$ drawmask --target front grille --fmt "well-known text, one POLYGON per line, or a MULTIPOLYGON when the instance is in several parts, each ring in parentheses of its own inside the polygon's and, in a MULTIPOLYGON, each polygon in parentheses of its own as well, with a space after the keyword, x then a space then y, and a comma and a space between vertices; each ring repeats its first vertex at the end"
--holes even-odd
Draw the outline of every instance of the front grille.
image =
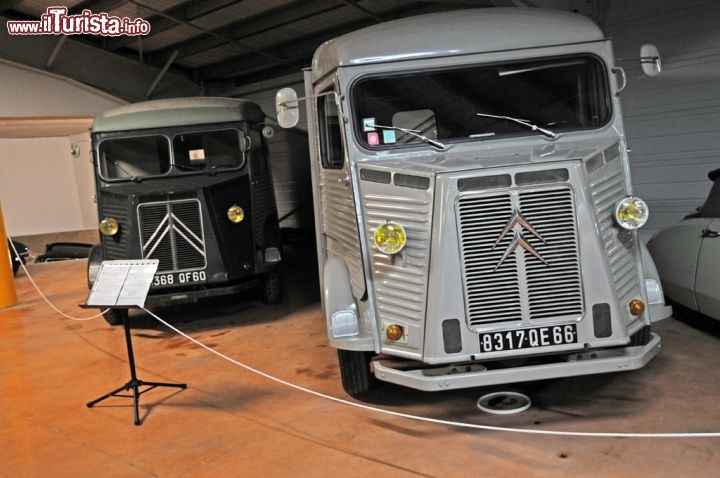
POLYGON ((498 322, 547 320, 581 315, 583 308, 578 244, 573 192, 567 186, 541 189, 505 191, 493 194, 474 194, 461 196, 457 203, 457 209, 467 317, 470 328, 498 322))
POLYGON ((169 272, 202 269, 206 267, 206 258, 202 219, 199 200, 194 199, 177 201, 146 203, 138 205, 138 217, 143 258, 159 259, 158 272, 169 272))

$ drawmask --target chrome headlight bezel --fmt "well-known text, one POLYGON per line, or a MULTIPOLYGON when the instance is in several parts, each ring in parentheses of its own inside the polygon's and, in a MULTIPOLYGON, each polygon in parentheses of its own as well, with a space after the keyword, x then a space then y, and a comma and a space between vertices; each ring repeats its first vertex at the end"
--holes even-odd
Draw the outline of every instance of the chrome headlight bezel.
POLYGON ((111 217, 106 217, 99 223, 99 230, 101 234, 107 237, 111 237, 116 235, 119 231, 120 227, 119 222, 115 219, 111 217))
POLYGON ((617 224, 622 228, 628 230, 637 230, 645 225, 649 216, 649 209, 645 201, 638 197, 632 196, 628 196, 619 201, 616 205, 614 211, 614 217, 617 224))
POLYGON ((403 226, 395 222, 388 221, 378 226, 373 236, 373 241, 377 249, 382 253, 391 255, 401 252, 405 247, 407 240, 407 235, 403 226))

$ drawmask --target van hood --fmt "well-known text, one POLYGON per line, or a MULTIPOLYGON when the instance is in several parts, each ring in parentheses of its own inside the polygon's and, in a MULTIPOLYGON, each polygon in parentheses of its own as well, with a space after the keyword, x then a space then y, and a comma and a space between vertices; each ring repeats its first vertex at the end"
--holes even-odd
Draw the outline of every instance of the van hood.
POLYGON ((457 145, 452 145, 448 151, 434 151, 430 149, 423 151, 382 153, 372 156, 362 156, 357 161, 359 165, 371 165, 394 171, 401 170, 410 170, 421 173, 438 174, 453 172, 529 164, 575 160, 580 161, 589 159, 608 148, 618 144, 619 140, 617 136, 597 138, 591 140, 536 143, 524 146, 513 145, 497 147, 497 142, 491 146, 474 147, 470 148, 457 145))

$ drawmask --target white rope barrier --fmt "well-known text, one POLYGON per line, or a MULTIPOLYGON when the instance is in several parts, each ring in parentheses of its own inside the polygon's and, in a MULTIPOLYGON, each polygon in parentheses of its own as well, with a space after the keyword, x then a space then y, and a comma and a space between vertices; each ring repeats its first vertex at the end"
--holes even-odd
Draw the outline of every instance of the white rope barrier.
POLYGON ((249 371, 280 384, 317 397, 345 405, 377 413, 413 420, 449 426, 503 432, 542 435, 582 437, 629 438, 720 438, 720 433, 713 432, 707 433, 634 433, 592 432, 577 432, 501 427, 436 419, 397 412, 346 400, 309 389, 281 379, 261 371, 221 353, 204 344, 174 327, 147 309, 143 308, 144 311, 174 332, 217 356, 249 371))
MULTIPOLYGON (((149 310, 143 307, 145 312, 172 331, 211 353, 225 360, 250 372, 282 385, 316 397, 344 405, 372 412, 401 418, 446 426, 475 429, 487 431, 552 436, 577 437, 612 438, 672 438, 676 439, 695 438, 720 438, 720 432, 688 433, 640 433, 606 432, 580 432, 502 427, 437 419, 408 414, 380 408, 328 395, 281 379, 257 369, 224 354, 204 344, 173 326, 149 310)), ((42 292, 30 275, 25 265, 21 263, 22 267, 33 286, 46 303, 62 316, 75 321, 82 321, 91 320, 101 317, 103 313, 88 318, 76 318, 64 313, 53 304, 49 300, 42 292)), ((14 245, 10 240, 13 249, 17 255, 14 245)))
MULTIPOLYGON (((54 305, 45 295, 38 286, 30 274, 24 262, 20 260, 20 265, 34 288, 40 296, 51 308, 64 317, 76 321, 84 321, 93 320, 101 317, 106 310, 101 311, 99 314, 89 317, 80 318, 71 316, 67 314, 54 305)), ((16 249, 14 243, 10 240, 8 242, 15 254, 16 259, 20 257, 20 255, 16 249)))

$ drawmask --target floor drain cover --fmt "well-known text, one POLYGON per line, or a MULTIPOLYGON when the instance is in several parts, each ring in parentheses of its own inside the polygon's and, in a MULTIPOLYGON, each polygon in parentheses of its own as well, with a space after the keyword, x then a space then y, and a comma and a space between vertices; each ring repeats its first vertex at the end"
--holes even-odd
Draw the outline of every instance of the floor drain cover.
POLYGON ((523 394, 515 392, 495 392, 483 396, 478 399, 477 404, 478 408, 485 412, 495 414, 512 414, 521 412, 526 410, 530 407, 531 401, 529 397, 523 394))

